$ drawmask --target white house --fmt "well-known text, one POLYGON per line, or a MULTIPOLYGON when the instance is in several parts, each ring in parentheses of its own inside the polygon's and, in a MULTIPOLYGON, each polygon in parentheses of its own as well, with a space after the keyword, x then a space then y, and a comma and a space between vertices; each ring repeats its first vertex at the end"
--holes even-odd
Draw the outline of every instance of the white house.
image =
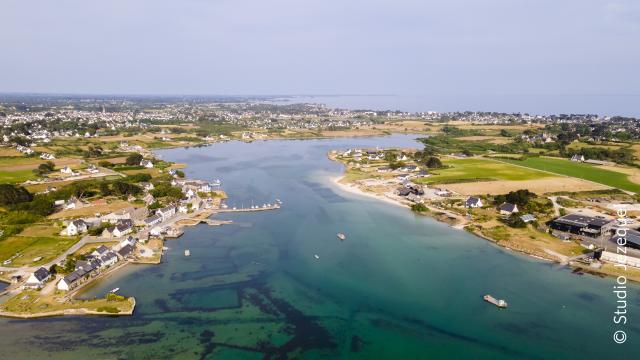
POLYGON ((49 153, 42 153, 40 156, 41 159, 46 160, 54 160, 55 158, 55 156, 49 153))
POLYGON ((41 289, 44 285, 51 277, 51 275, 49 271, 43 267, 41 267, 29 276, 29 277, 23 286, 23 288, 30 289, 41 289))
POLYGON ((86 232, 88 229, 87 225, 85 221, 81 219, 77 219, 79 220, 75 220, 68 223, 66 230, 67 235, 72 236, 74 236, 78 234, 86 232))
POLYGON ((162 217, 159 215, 154 215, 144 220, 145 224, 145 225, 150 227, 155 225, 161 222, 162 221, 162 217))
POLYGON ((62 172, 60 173, 67 174, 73 174, 73 170, 68 166, 66 166, 60 170, 62 172))
POLYGON ((518 213, 519 211, 516 204, 506 203, 504 203, 499 206, 499 210, 501 215, 510 215, 514 213, 518 213))
POLYGON ((153 184, 154 183, 146 182, 140 182, 138 185, 142 187, 145 190, 149 191, 154 189, 155 188, 153 184))
POLYGON ((65 209, 75 209, 83 207, 85 205, 79 199, 73 196, 65 203, 65 209))
POLYGON ((465 207, 470 208, 478 208, 483 206, 483 204, 480 198, 474 197, 469 197, 465 202, 465 207))
POLYGON ((100 257, 101 263, 101 267, 104 267, 111 266, 118 262, 118 257, 116 253, 112 251, 109 251, 100 257))
POLYGON ((132 225, 130 224, 125 224, 121 223, 121 224, 116 225, 114 230, 112 231, 113 235, 113 236, 118 237, 123 236, 132 232, 133 230, 132 225))
POLYGON ((57 287, 58 290, 63 291, 68 291, 76 287, 81 279, 81 276, 75 271, 66 276, 58 282, 57 287))
POLYGON ((156 215, 160 215, 164 221, 175 215, 176 211, 176 207, 173 205, 171 205, 164 208, 159 209, 156 211, 156 215))
POLYGON ((140 162, 140 166, 142 166, 146 168, 152 168, 154 167, 153 163, 149 160, 144 159, 140 162))
POLYGON ((584 162, 585 160, 584 156, 582 155, 576 154, 571 157, 571 161, 578 162, 584 162))

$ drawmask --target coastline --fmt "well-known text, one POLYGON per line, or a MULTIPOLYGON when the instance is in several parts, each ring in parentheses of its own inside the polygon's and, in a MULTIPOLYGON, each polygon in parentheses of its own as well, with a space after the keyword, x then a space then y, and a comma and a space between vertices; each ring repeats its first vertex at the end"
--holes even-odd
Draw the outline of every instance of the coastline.
MULTIPOLYGON (((582 274, 585 273, 602 277, 615 277, 619 275, 602 270, 589 268, 582 264, 576 263, 565 263, 560 259, 552 256, 546 257, 521 249, 509 246, 495 239, 489 237, 479 232, 468 229, 467 225, 472 224, 467 221, 457 225, 453 225, 434 215, 434 211, 442 212, 442 210, 427 206, 431 212, 419 213, 422 215, 428 216, 439 222, 447 224, 453 229, 465 231, 497 246, 505 250, 508 250, 516 254, 524 255, 530 258, 550 263, 565 265, 574 272, 582 274)), ((340 176, 333 176, 329 177, 331 183, 341 190, 352 194, 383 201, 386 203, 396 205, 411 211, 407 205, 388 197, 372 193, 362 189, 357 184, 346 184, 340 181, 345 177, 344 173, 340 176)), ((628 276, 628 280, 633 282, 640 283, 640 275, 635 276, 628 276)), ((330 158, 333 161, 338 161, 330 158)))
POLYGON ((357 186, 352 184, 347 184, 340 182, 345 176, 332 176, 328 178, 332 183, 345 192, 356 195, 383 201, 387 203, 407 209, 409 209, 409 206, 396 201, 386 196, 364 191, 357 186))

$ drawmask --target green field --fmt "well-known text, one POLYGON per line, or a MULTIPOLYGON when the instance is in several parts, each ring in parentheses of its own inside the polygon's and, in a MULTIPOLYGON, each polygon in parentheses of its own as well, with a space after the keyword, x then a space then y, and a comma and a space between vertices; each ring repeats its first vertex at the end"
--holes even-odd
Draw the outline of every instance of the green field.
POLYGON ((570 161, 565 159, 542 157, 532 157, 521 161, 508 159, 501 159, 500 161, 559 174, 591 181, 623 190, 640 193, 640 185, 632 182, 628 180, 628 175, 621 173, 608 170, 602 169, 597 166, 570 161))
POLYGON ((14 267, 12 266, 38 265, 46 263, 52 260, 70 247, 80 239, 77 237, 39 236, 35 237, 19 236, 10 237, 6 239, 0 240, 0 262, 10 258, 15 254, 19 252, 22 256, 15 258, 9 266, 14 267), (31 261, 37 257, 43 257, 43 259, 35 263, 31 261))
POLYGON ((423 183, 449 183, 496 180, 528 180, 544 178, 554 176, 550 174, 515 166, 502 162, 486 159, 471 158, 467 159, 444 159, 443 164, 449 167, 444 169, 432 169, 431 176, 416 180, 423 183))
POLYGON ((0 183, 21 183, 28 180, 37 178, 31 169, 27 169, 25 170, 4 171, 0 171, 0 183))

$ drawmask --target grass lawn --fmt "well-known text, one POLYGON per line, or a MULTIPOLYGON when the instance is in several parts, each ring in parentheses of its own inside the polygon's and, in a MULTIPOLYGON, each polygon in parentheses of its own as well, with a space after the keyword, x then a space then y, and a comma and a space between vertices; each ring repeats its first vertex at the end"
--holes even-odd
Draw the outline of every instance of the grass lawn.
POLYGON ((80 239, 77 237, 46 236, 26 236, 19 235, 0 240, 0 260, 4 261, 19 252, 22 256, 15 258, 9 266, 32 266, 47 263, 65 251, 80 239), (42 260, 34 263, 33 258, 42 257, 42 260))
POLYGON ((20 170, 8 171, 0 170, 0 183, 21 183, 28 180, 37 178, 31 169, 27 169, 25 170, 20 170))
POLYGON ((0 310, 9 312, 25 314, 33 314, 71 309, 84 309, 101 312, 117 314, 118 313, 131 311, 133 304, 133 299, 127 298, 121 301, 114 300, 110 301, 104 298, 100 298, 89 300, 69 300, 61 301, 59 296, 54 294, 44 295, 37 291, 33 290, 29 290, 20 293, 8 300, 0 306, 0 310))
POLYGON ((496 240, 498 244, 520 251, 547 258, 550 256, 543 249, 548 249, 557 252, 566 256, 575 256, 584 253, 585 249, 574 242, 564 242, 548 234, 537 231, 530 226, 526 228, 511 228, 503 225, 499 225, 491 228, 485 228, 481 230, 482 234, 496 240))
POLYGON ((415 180, 424 183, 448 183, 499 180, 530 180, 551 177, 552 175, 538 171, 518 167, 502 162, 487 159, 471 158, 466 159, 444 159, 443 164, 450 167, 443 169, 433 169, 430 177, 415 180))
POLYGON ((634 183, 628 179, 628 175, 620 172, 602 169, 597 166, 582 163, 574 162, 565 159, 544 157, 532 157, 521 161, 517 160, 501 159, 502 161, 518 165, 550 172, 591 181, 616 188, 633 192, 640 193, 640 184, 634 183))

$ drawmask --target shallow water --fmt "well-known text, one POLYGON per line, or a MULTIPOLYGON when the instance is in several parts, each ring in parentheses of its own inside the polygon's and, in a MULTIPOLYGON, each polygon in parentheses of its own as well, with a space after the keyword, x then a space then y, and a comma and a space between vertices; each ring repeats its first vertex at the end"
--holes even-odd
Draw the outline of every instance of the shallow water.
MULTIPOLYGON (((41 357, 60 359, 87 357, 116 359, 203 358, 402 358, 567 359, 606 356, 617 359, 629 358, 639 350, 640 328, 636 325, 624 327, 630 338, 625 345, 615 345, 611 339, 615 299, 612 294, 613 279, 573 274, 567 269, 506 251, 474 236, 384 202, 343 192, 329 181, 343 170, 340 165, 325 158, 329 149, 362 146, 417 146, 410 136, 397 135, 381 138, 371 138, 217 144, 209 147, 165 150, 159 152, 164 159, 188 164, 187 177, 222 180, 231 205, 245 206, 283 200, 281 210, 252 213, 226 214, 217 218, 234 220, 234 224, 217 227, 202 225, 187 229, 183 237, 165 243, 170 249, 159 266, 132 266, 92 288, 85 296, 101 296, 116 286, 122 294, 134 295, 139 303, 134 316, 119 318, 57 318, 28 321, 0 320, 0 358, 20 359, 41 357), (509 301, 509 310, 499 310, 481 300, 486 292, 509 301), (348 235, 344 242, 335 238, 338 231, 348 235), (190 249, 192 256, 184 257, 184 249, 190 249)), ((640 314, 639 287, 632 287, 629 314, 640 314)))

